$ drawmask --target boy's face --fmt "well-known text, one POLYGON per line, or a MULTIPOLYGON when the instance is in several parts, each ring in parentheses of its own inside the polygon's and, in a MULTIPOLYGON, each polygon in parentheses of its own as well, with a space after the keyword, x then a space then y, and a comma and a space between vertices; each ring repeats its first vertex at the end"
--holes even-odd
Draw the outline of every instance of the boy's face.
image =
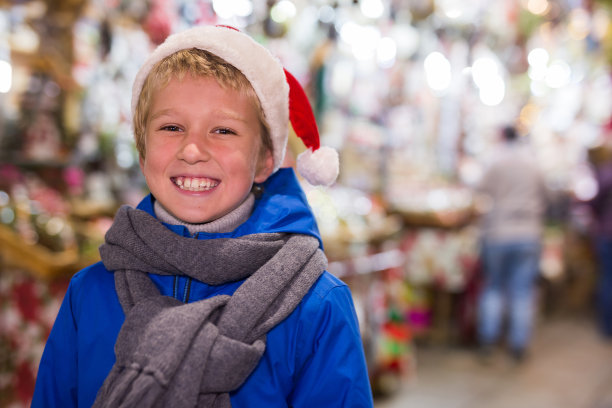
POLYGON ((167 86, 157 91, 153 97, 146 137, 145 158, 139 161, 151 194, 175 217, 190 223, 210 222, 227 214, 238 207, 248 195, 254 182, 260 183, 266 180, 273 170, 273 159, 270 151, 264 157, 260 152, 262 145, 258 117, 253 103, 248 97, 230 89, 224 89, 212 78, 197 78, 187 74, 182 80, 172 78, 167 86))

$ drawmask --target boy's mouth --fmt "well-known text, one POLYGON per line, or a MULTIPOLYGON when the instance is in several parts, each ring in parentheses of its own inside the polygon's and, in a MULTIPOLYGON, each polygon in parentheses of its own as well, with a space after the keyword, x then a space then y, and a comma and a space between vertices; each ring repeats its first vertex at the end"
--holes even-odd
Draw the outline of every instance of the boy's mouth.
POLYGON ((187 177, 180 176, 171 178, 171 179, 175 185, 184 190, 197 192, 206 191, 210 190, 216 187, 220 181, 207 178, 187 177))

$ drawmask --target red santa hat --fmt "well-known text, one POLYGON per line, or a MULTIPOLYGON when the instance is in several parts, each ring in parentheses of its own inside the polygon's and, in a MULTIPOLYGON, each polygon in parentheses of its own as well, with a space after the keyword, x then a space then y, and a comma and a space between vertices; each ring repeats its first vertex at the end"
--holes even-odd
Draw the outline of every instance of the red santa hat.
POLYGON ((304 91, 300 84, 267 49, 246 34, 228 26, 198 26, 169 36, 166 40, 153 51, 137 73, 132 90, 132 111, 134 112, 145 80, 153 66, 166 57, 182 49, 198 48, 213 53, 240 70, 251 84, 260 102, 268 125, 273 146, 274 171, 278 170, 283 161, 287 144, 290 122, 295 132, 307 149, 297 157, 297 171, 311 184, 328 186, 334 183, 339 173, 339 162, 338 153, 330 147, 321 147, 318 130, 310 104, 304 91))

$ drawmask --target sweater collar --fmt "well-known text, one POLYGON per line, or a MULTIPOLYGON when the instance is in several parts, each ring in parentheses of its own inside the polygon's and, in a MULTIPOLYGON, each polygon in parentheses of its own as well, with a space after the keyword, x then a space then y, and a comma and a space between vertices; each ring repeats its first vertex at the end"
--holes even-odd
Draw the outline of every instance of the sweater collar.
POLYGON ((186 222, 176 217, 170 213, 163 207, 159 201, 155 200, 153 206, 155 216, 162 222, 171 225, 180 225, 185 227, 192 236, 200 232, 211 233, 227 233, 234 230, 248 219, 254 207, 254 195, 251 193, 239 207, 220 218, 207 223, 196 224, 186 222))

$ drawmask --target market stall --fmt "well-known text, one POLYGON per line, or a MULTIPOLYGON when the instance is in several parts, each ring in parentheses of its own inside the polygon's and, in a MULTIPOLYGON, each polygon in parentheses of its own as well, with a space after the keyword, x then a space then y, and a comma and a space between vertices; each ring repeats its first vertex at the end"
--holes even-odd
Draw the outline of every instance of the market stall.
MULTIPOLYGON (((71 274, 98 258, 97 249, 119 205, 137 203, 146 190, 132 141, 129 104, 133 77, 149 51, 170 33, 197 24, 229 24, 248 32, 271 49, 308 90, 324 143, 340 151, 341 173, 337 184, 325 190, 302 183, 319 222, 332 272, 349 284, 353 292, 374 389, 381 393, 393 392, 401 378, 413 376, 417 368, 415 345, 422 341, 443 343, 468 341, 473 333, 474 304, 478 286, 478 215, 482 204, 473 192, 499 125, 514 122, 531 141, 555 199, 549 218, 553 228, 543 269, 552 283, 563 279, 567 266, 577 263, 563 251, 567 231, 574 225, 567 202, 586 200, 595 193, 585 152, 603 142, 610 119, 610 14, 604 2, 569 3, 553 1, 446 1, 376 0, 342 1, 156 0, 144 2, 89 0, 55 1, 32 0, 14 3, 0 1, 0 277, 2 329, 0 345, 9 357, 0 364, 0 405, 28 401, 43 343, 71 274), (21 307, 26 291, 45 312, 41 321, 21 307)), ((288 166, 300 149, 290 139, 288 166)))

